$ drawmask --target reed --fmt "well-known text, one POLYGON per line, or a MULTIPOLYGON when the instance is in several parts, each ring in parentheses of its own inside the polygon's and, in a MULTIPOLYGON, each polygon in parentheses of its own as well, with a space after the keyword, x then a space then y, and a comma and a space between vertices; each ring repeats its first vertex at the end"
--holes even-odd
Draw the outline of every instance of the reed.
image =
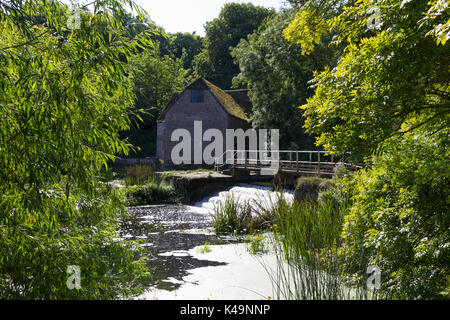
POLYGON ((143 165, 134 165, 136 166, 131 166, 126 168, 126 171, 125 176, 123 180, 124 180, 126 186, 141 185, 147 184, 155 181, 154 169, 151 167, 143 165))
POLYGON ((247 233, 252 227, 252 217, 251 208, 248 203, 240 203, 238 198, 233 195, 224 198, 223 201, 219 201, 214 204, 213 226, 217 233, 223 233, 230 232, 238 234, 247 233))
POLYGON ((335 201, 326 199, 317 203, 309 201, 295 202, 291 205, 279 200, 275 214, 277 223, 274 227, 273 234, 274 239, 273 243, 277 261, 277 269, 270 271, 276 298, 281 299, 308 300, 318 300, 365 299, 374 297, 364 287, 362 282, 351 283, 344 272, 345 256, 342 248, 340 236, 347 205, 344 201, 337 206, 335 201))
POLYGON ((159 183, 154 181, 143 185, 137 185, 126 187, 125 191, 126 199, 126 204, 129 206, 135 206, 155 204, 164 203, 177 203, 180 201, 175 191, 172 186, 159 183))

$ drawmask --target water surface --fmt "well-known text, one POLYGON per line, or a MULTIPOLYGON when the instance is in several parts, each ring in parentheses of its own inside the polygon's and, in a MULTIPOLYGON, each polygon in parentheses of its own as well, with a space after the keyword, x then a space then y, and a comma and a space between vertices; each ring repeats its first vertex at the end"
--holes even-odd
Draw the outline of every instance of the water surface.
MULTIPOLYGON (((210 196, 192 206, 182 205, 159 205, 135 207, 129 208, 129 218, 121 222, 120 237, 142 241, 141 245, 147 252, 149 268, 153 278, 146 293, 139 298, 146 299, 266 299, 273 296, 272 285, 267 270, 276 267, 275 255, 268 253, 253 255, 248 252, 248 245, 243 242, 243 238, 230 235, 217 235, 212 228, 212 216, 214 205, 232 195, 241 202, 249 201, 254 205, 268 206, 276 197, 276 193, 269 187, 240 184, 210 196)), ((292 200, 292 191, 283 193, 288 201, 292 200)))

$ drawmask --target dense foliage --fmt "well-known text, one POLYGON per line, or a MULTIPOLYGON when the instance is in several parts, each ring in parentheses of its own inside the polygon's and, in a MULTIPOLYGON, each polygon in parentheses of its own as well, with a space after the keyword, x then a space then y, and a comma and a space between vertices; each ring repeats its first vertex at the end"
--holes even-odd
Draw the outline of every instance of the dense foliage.
POLYGON ((367 265, 377 265, 382 271, 382 279, 381 295, 386 298, 407 299, 419 299, 436 298, 446 289, 450 267, 450 216, 448 211, 449 203, 450 152, 448 141, 438 136, 428 136, 424 134, 408 135, 398 146, 390 145, 382 155, 373 158, 373 166, 359 172, 354 179, 347 182, 348 193, 352 195, 353 204, 347 217, 343 232, 344 245, 342 249, 347 261, 348 273, 363 273, 367 265))
POLYGON ((446 41, 450 38, 448 1, 391 0, 375 1, 363 0, 343 2, 324 1, 307 1, 299 10, 289 26, 284 32, 286 38, 301 45, 305 54, 315 50, 315 45, 323 36, 333 33, 334 43, 343 46, 338 63, 317 74, 314 80, 315 94, 302 107, 307 117, 305 124, 307 131, 318 136, 317 143, 337 153, 351 152, 352 158, 357 161, 366 160, 367 168, 345 183, 353 202, 344 226, 345 255, 350 257, 347 270, 361 276, 368 264, 377 264, 382 271, 381 296, 389 298, 439 298, 443 289, 448 288, 450 235, 448 179, 448 161, 450 106, 450 92, 449 45, 446 41), (371 6, 376 4, 380 14, 374 18, 371 6))
POLYGON ((222 89, 230 89, 233 77, 239 73, 239 68, 234 64, 233 59, 230 53, 230 48, 235 47, 241 39, 245 39, 250 34, 256 30, 266 18, 274 13, 274 11, 260 6, 255 6, 250 3, 226 3, 222 9, 218 17, 206 23, 205 28, 206 33, 205 40, 205 50, 194 59, 194 66, 198 74, 207 79, 222 89))
POLYGON ((131 249, 132 244, 116 240, 117 215, 124 207, 113 188, 99 183, 99 171, 117 153, 128 152, 129 146, 119 139, 118 132, 129 127, 130 106, 133 100, 133 92, 125 61, 129 56, 138 51, 138 46, 151 46, 147 33, 142 33, 133 40, 125 36, 122 6, 126 3, 139 10, 131 1, 95 1, 87 11, 79 16, 79 25, 68 28, 71 11, 62 3, 55 1, 0 1, 0 264, 0 298, 72 299, 85 298, 111 298, 135 293, 136 280, 146 275, 143 263, 135 260, 137 251, 131 249), (81 273, 81 289, 70 290, 66 283, 68 265, 79 265, 81 273))
POLYGON ((280 148, 292 150, 310 150, 314 147, 313 138, 305 134, 302 127, 303 121, 303 111, 299 109, 298 105, 305 103, 307 98, 312 95, 313 91, 309 86, 308 82, 313 78, 313 71, 322 69, 327 64, 332 63, 333 50, 328 48, 326 44, 322 44, 314 53, 308 56, 302 55, 300 45, 292 45, 284 38, 282 33, 296 12, 292 10, 285 10, 275 15, 260 26, 258 31, 248 36, 248 40, 242 40, 232 53, 241 71, 233 80, 233 86, 248 88, 250 98, 253 104, 253 112, 251 118, 253 127, 272 128, 280 129, 280 148))
MULTIPOLYGON (((372 1, 358 1, 357 5, 344 8, 341 13, 323 24, 336 31, 335 43, 345 43, 345 48, 336 67, 327 69, 315 78, 316 93, 303 108, 308 118, 306 125, 308 131, 319 136, 317 141, 328 150, 343 152, 351 151, 355 160, 359 160, 378 149, 383 141, 403 134, 425 125, 433 132, 447 129, 450 111, 449 90, 450 76, 448 46, 431 36, 437 26, 449 19, 445 11, 437 11, 432 5, 422 1, 392 1, 377 2, 381 12, 381 27, 377 29, 367 29, 367 21, 370 17, 366 12, 372 1)), ((301 30, 309 30, 305 21, 294 20, 292 25, 285 31, 288 38, 302 44, 312 39, 302 36, 301 30)), ((310 9, 306 6, 297 13, 297 19, 310 9)))
POLYGON ((170 40, 170 46, 169 44, 170 51, 174 56, 176 58, 182 59, 183 65, 184 70, 190 70, 191 73, 193 73, 193 61, 195 56, 201 53, 203 49, 203 39, 199 36, 194 34, 188 33, 179 33, 181 32, 171 35, 170 40))
POLYGON ((135 118, 131 129, 122 133, 122 136, 127 137, 128 141, 140 149, 129 154, 133 157, 143 157, 154 156, 156 149, 156 121, 162 111, 174 93, 183 90, 185 85, 193 78, 189 75, 189 71, 183 68, 183 62, 182 58, 176 58, 170 54, 163 55, 158 47, 155 49, 148 49, 137 55, 131 58, 129 63, 134 85, 135 98, 133 110, 139 112, 139 116, 135 118))

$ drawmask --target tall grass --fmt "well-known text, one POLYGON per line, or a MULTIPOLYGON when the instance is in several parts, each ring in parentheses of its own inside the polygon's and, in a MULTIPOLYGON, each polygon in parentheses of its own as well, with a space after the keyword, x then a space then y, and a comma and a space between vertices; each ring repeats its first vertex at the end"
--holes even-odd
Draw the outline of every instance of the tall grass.
POLYGON ((275 294, 278 299, 315 300, 366 299, 372 296, 364 288, 362 282, 352 283, 346 277, 344 271, 345 254, 342 249, 340 235, 346 208, 345 202, 337 206, 335 201, 325 200, 314 203, 309 201, 295 202, 291 205, 281 202, 278 206, 275 213, 277 222, 273 232, 275 249, 277 260, 277 268, 271 275, 275 290, 275 294))
POLYGON ((232 195, 226 197, 221 201, 216 202, 214 205, 213 226, 217 233, 223 233, 230 232, 238 234, 254 233, 263 230, 272 229, 273 223, 273 211, 263 207, 260 208, 260 204, 243 201, 231 194, 232 195))
POLYGON ((287 203, 280 191, 274 199, 269 197, 259 203, 240 202, 233 194, 215 205, 213 224, 217 232, 249 233, 266 229, 272 229, 272 243, 277 262, 275 270, 266 268, 273 283, 274 297, 278 299, 311 300, 323 300, 360 299, 377 298, 374 294, 365 289, 364 278, 352 279, 345 272, 347 263, 341 235, 345 215, 348 209, 348 203, 345 196, 336 188, 331 188, 319 194, 317 201, 306 200, 299 202, 287 203))
POLYGON ((245 233, 252 228, 252 217, 251 208, 248 203, 241 204, 238 198, 235 198, 234 193, 232 195, 223 199, 223 201, 219 201, 214 204, 213 226, 217 233, 223 233, 230 232, 240 234, 245 233))
POLYGON ((126 172, 124 177, 123 179, 126 186, 141 185, 147 184, 155 181, 154 169, 151 167, 143 165, 134 165, 136 166, 131 166, 126 168, 126 172))
POLYGON ((143 185, 138 185, 127 187, 125 191, 127 205, 130 206, 148 205, 152 204, 169 203, 178 203, 179 201, 178 197, 175 191, 172 186, 163 184, 153 181, 154 182, 143 185))

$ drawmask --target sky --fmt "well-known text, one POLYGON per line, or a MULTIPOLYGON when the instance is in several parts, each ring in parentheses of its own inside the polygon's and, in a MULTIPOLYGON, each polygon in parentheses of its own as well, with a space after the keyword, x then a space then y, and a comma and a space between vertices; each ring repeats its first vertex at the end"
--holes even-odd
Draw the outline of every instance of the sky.
POLYGON ((250 2, 257 6, 271 7, 277 10, 284 5, 284 0, 134 0, 148 12, 152 20, 159 26, 165 29, 167 33, 184 32, 196 32, 197 35, 205 36, 204 25, 207 21, 211 21, 219 15, 221 9, 225 3, 234 2, 241 2, 245 3, 250 2))

